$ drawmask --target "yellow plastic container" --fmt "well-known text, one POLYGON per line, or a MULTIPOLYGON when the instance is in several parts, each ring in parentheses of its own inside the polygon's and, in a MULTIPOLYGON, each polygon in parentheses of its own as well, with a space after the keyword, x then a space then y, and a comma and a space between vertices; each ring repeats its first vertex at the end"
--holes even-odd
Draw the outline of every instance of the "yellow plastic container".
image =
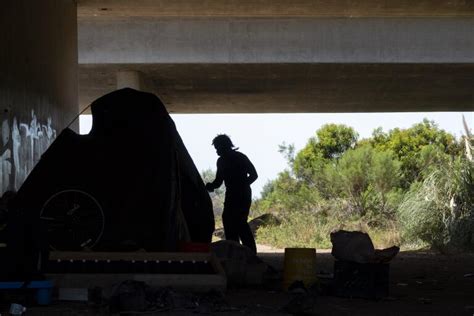
POLYGON ((316 248, 285 248, 284 260, 283 281, 283 287, 285 291, 292 283, 296 281, 302 281, 306 287, 310 287, 312 285, 317 281, 316 270, 316 248))

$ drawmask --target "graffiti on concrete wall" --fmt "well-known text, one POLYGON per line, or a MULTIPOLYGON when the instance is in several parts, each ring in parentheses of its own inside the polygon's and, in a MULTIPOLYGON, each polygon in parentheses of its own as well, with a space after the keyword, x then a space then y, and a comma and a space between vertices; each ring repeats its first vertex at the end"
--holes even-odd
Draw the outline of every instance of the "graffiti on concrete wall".
POLYGON ((2 141, 0 151, 0 193, 2 194, 9 190, 17 191, 28 175, 39 160, 41 156, 53 141, 56 137, 56 131, 52 126, 52 120, 49 116, 44 124, 40 123, 33 109, 31 112, 31 118, 29 122, 19 122, 15 116, 11 122, 8 118, 3 120, 1 128, 1 137, 2 141))

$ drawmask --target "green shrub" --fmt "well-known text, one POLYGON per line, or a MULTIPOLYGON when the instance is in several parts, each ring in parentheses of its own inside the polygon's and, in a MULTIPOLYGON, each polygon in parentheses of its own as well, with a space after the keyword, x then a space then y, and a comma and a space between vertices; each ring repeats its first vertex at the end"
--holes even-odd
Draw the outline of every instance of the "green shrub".
POLYGON ((332 247, 330 239, 330 233, 340 229, 362 231, 368 233, 372 240, 376 248, 384 248, 396 245, 400 245, 400 237, 397 226, 395 222, 390 222, 384 229, 380 229, 371 227, 365 222, 361 220, 338 217, 322 216, 314 216, 314 214, 304 214, 298 213, 294 216, 283 219, 280 225, 271 225, 264 227, 258 229, 256 238, 258 243, 263 244, 270 245, 277 248, 296 247, 310 247, 318 249, 328 249, 332 247))
POLYGON ((293 145, 281 145, 280 150, 288 160, 288 169, 279 174, 278 178, 266 185, 261 199, 255 202, 251 211, 254 216, 265 213, 271 213, 282 218, 282 225, 269 226, 257 232, 260 242, 280 247, 303 246, 330 247, 329 234, 334 229, 361 230, 370 234, 378 248, 399 244, 402 238, 404 248, 427 246, 443 249, 450 247, 472 250, 474 243, 474 180, 472 162, 459 158, 452 158, 462 154, 462 148, 453 135, 442 130, 433 122, 425 120, 407 129, 395 129, 385 133, 381 128, 374 131, 372 138, 358 141, 358 135, 352 128, 342 125, 328 124, 319 129, 303 149, 296 153, 293 145))
POLYGON ((330 248, 331 246, 329 238, 329 234, 332 230, 334 228, 323 219, 319 219, 312 215, 299 213, 298 216, 289 217, 282 221, 280 225, 273 225, 259 228, 257 232, 257 241, 258 243, 270 245, 278 248, 293 247, 303 247, 326 248, 330 248))
POLYGON ((474 249, 474 210, 473 206, 474 192, 474 164, 464 159, 458 159, 440 167, 432 172, 422 183, 414 183, 398 209, 399 219, 401 224, 403 240, 408 243, 425 243, 432 247, 440 250, 459 249, 474 249))

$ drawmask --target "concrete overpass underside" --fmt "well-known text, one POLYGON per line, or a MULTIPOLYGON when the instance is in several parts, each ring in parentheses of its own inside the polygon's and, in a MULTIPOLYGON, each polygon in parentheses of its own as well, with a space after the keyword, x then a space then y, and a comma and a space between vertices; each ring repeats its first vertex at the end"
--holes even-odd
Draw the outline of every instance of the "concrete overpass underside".
POLYGON ((474 105, 474 5, 464 1, 419 1, 415 6, 409 1, 386 1, 382 3, 369 0, 353 1, 291 1, 276 0, 246 1, 223 0, 198 2, 191 0, 167 1, 155 0, 78 0, 79 83, 79 102, 81 110, 98 97, 117 88, 120 73, 132 73, 139 80, 141 89, 153 92, 161 97, 170 112, 183 113, 355 112, 424 111, 472 111, 474 105))
POLYGON ((79 69, 80 102, 84 107, 99 96, 114 90, 117 84, 116 74, 120 71, 129 70, 138 71, 143 79, 142 88, 160 96, 170 112, 181 113, 229 113, 236 112, 249 113, 294 112, 375 112, 420 111, 466 111, 473 110, 474 64, 367 64, 358 64, 124 64, 102 65, 81 65, 79 69))

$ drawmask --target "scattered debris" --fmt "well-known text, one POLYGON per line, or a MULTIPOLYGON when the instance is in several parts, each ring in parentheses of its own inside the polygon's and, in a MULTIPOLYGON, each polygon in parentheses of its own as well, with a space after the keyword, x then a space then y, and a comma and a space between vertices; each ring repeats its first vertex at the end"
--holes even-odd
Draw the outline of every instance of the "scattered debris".
POLYGON ((380 250, 376 250, 368 234, 357 231, 348 231, 340 230, 330 234, 331 241, 333 245, 332 254, 336 259, 360 263, 386 263, 391 261, 399 252, 399 247, 395 246, 380 250))
POLYGON ((317 274, 317 278, 320 279, 326 279, 330 280, 334 278, 334 274, 326 271, 319 271, 321 272, 317 274))
POLYGON ((381 299, 389 295, 389 264, 383 263, 360 263, 340 260, 336 260, 334 264, 334 273, 333 292, 336 296, 354 298, 381 299))
POLYGON ((422 304, 432 304, 432 299, 428 298, 422 298, 424 297, 418 299, 418 301, 422 304))
MULTIPOLYGON (((257 231, 260 227, 264 227, 270 225, 280 225, 281 223, 280 219, 279 219, 274 215, 270 213, 266 213, 251 220, 248 223, 253 234, 255 235, 257 231)), ((225 239, 225 233, 223 228, 218 228, 214 231, 213 235, 221 239, 225 239)))
POLYGON ((215 229, 215 230, 213 234, 214 236, 219 238, 221 239, 225 239, 225 233, 223 228, 219 228, 215 229))
POLYGON ((209 313, 233 311, 238 311, 238 309, 229 305, 226 301, 223 294, 217 291, 211 291, 202 294, 198 294, 187 292, 178 292, 169 287, 163 288, 154 288, 149 286, 144 282, 128 280, 121 283, 114 288, 111 296, 108 300, 109 312, 112 313, 137 312, 154 312, 177 311, 185 311, 191 313, 209 313))
POLYGON ((114 288, 112 296, 109 302, 109 308, 111 313, 116 313, 124 311, 145 311, 148 307, 149 302, 147 302, 146 292, 150 288, 143 282, 129 280, 121 283, 114 288))
POLYGON ((291 294, 307 294, 307 290, 304 284, 304 282, 300 281, 294 281, 288 288, 288 292, 291 294))
POLYGON ((261 215, 253 219, 248 223, 253 234, 255 235, 257 231, 260 227, 264 227, 270 225, 279 225, 281 224, 281 220, 279 219, 274 215, 270 213, 266 213, 266 214, 261 215))
POLYGON ((26 307, 20 304, 12 303, 10 306, 9 313, 12 315, 21 315, 26 312, 26 307))
POLYGON ((281 310, 288 313, 297 315, 301 315, 308 314, 312 313, 316 304, 318 293, 318 289, 316 284, 307 289, 302 281, 294 281, 288 288, 288 292, 290 296, 289 302, 283 306, 281 310))
POLYGON ((227 277, 227 281, 229 285, 256 285, 263 284, 266 275, 275 271, 270 266, 265 263, 252 252, 249 248, 244 246, 237 242, 229 240, 222 240, 211 244, 211 250, 221 262, 227 277))
POLYGON ((400 249, 398 246, 392 246, 392 247, 384 249, 378 250, 380 249, 376 249, 375 252, 373 259, 372 258, 373 262, 382 263, 387 263, 389 262, 399 253, 400 249))
MULTIPOLYGON (((334 264, 334 278, 333 291, 335 295, 345 297, 355 297, 373 299, 380 299, 389 295, 389 262, 399 253, 399 247, 394 246, 386 249, 376 250, 368 234, 357 231, 349 231, 339 230, 339 231, 331 233, 330 237, 333 245, 332 251, 332 255, 337 259, 334 264)), ((401 283, 397 286, 407 286, 401 283)))
POLYGON ((211 251, 215 254, 218 259, 225 260, 229 259, 233 260, 237 260, 246 263, 258 263, 262 262, 249 248, 244 246, 237 242, 230 240, 223 240, 212 243, 210 247, 211 251))
POLYGON ((389 296, 385 297, 381 300, 386 301, 397 301, 398 299, 397 297, 389 296))

